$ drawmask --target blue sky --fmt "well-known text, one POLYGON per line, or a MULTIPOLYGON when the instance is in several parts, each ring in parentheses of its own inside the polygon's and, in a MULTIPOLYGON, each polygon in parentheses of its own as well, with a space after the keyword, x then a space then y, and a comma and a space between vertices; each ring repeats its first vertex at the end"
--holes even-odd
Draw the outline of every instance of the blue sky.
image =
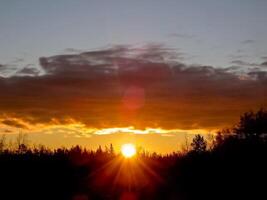
POLYGON ((63 1, 55 0, 38 1, 28 0, 0 1, 0 64, 7 64, 18 67, 22 65, 33 64, 38 65, 38 58, 42 56, 49 56, 62 53, 68 48, 87 50, 104 47, 114 44, 124 44, 143 45, 147 43, 160 43, 176 49, 180 52, 185 53, 183 62, 191 64, 199 64, 226 67, 231 65, 231 61, 239 58, 249 62, 261 62, 261 57, 267 56, 267 0, 226 0, 222 1, 206 0, 199 1, 195 0, 159 1, 105 1, 67 0, 63 1))

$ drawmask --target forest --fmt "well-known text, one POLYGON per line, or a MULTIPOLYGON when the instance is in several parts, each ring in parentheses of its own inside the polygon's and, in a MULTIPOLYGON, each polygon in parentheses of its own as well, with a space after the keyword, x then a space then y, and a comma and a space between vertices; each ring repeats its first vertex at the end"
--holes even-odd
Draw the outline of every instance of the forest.
POLYGON ((217 132, 213 139, 209 144, 203 135, 195 135, 193 139, 185 149, 169 154, 163 155, 151 152, 139 151, 134 158, 126 159, 120 153, 116 153, 112 144, 104 148, 100 147, 95 151, 83 148, 78 145, 69 149, 65 148, 49 149, 44 146, 32 147, 27 146, 25 135, 19 135, 16 141, 16 147, 12 148, 8 146, 4 134, 0 140, 0 199, 50 199, 63 200, 118 199, 122 200, 153 199, 179 199, 183 200, 200 199, 267 199, 266 187, 267 169, 267 110, 261 109, 255 112, 250 111, 241 115, 238 123, 229 128, 217 132))

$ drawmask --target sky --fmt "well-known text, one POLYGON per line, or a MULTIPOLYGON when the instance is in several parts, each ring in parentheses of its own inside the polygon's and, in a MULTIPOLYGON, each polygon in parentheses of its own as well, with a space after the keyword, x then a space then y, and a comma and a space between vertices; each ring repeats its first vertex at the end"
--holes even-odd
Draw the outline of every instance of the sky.
POLYGON ((120 145, 125 142, 135 142, 153 151, 168 152, 181 148, 184 138, 195 133, 210 133, 221 128, 232 126, 238 119, 239 115, 246 111, 266 106, 267 94, 267 0, 202 0, 167 0, 123 1, 49 0, 43 1, 23 0, 0 1, 0 130, 11 138, 20 131, 29 134, 34 143, 42 143, 51 147, 79 144, 94 148, 98 146, 113 143, 120 145))

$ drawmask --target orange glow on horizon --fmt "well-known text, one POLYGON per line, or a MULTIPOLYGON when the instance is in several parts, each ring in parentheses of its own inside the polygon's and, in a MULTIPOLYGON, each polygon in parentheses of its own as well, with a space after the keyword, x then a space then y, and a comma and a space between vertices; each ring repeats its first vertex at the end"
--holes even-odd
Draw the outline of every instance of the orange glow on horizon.
POLYGON ((92 149, 96 149, 100 146, 104 147, 113 144, 115 152, 121 152, 121 147, 125 144, 135 144, 139 152, 139 148, 146 151, 161 153, 170 153, 174 151, 181 150, 185 143, 185 139, 191 140, 192 137, 196 134, 214 134, 217 130, 193 129, 189 130, 177 129, 165 129, 161 127, 148 127, 139 129, 139 127, 132 126, 103 128, 93 127, 89 127, 85 124, 79 121, 76 121, 72 119, 66 119, 63 124, 55 119, 49 123, 38 124, 32 124, 29 122, 19 118, 8 116, 0 116, 0 122, 8 118, 8 121, 6 120, 6 124, 0 124, 0 136, 6 134, 7 140, 12 142, 16 140, 17 135, 20 133, 28 135, 29 141, 29 145, 43 145, 53 149, 64 146, 64 147, 69 148, 78 144, 79 145, 85 148, 92 149))

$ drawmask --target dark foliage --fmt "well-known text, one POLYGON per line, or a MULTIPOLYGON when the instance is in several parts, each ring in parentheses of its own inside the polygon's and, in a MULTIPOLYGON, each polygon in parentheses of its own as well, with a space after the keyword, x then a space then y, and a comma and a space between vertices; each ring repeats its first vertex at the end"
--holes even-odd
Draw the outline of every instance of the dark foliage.
POLYGON ((155 154, 140 153, 133 159, 125 159, 120 155, 116 155, 112 145, 103 150, 100 146, 96 151, 90 151, 77 146, 70 149, 59 149, 52 151, 43 147, 36 149, 31 149, 20 141, 16 150, 11 151, 2 147, 3 138, 0 142, 0 199, 6 200, 19 199, 49 199, 62 200, 117 199, 129 200, 140 199, 180 199, 184 200, 199 199, 267 199, 265 184, 267 176, 267 144, 265 136, 266 130, 266 111, 261 110, 256 113, 247 113, 242 116, 239 123, 234 129, 220 131, 215 138, 212 148, 207 150, 207 143, 201 135, 196 135, 191 144, 192 150, 185 154, 177 153, 162 156, 155 154))
POLYGON ((207 147, 207 143, 204 138, 204 137, 198 134, 199 135, 196 135, 193 139, 192 144, 191 142, 192 151, 197 152, 195 153, 200 153, 205 152, 207 147))
POLYGON ((248 138, 255 137, 253 138, 265 137, 267 133, 267 111, 263 110, 265 109, 260 109, 259 111, 255 113, 251 111, 244 114, 240 117, 240 120, 238 124, 234 129, 237 135, 243 138, 248 138))

